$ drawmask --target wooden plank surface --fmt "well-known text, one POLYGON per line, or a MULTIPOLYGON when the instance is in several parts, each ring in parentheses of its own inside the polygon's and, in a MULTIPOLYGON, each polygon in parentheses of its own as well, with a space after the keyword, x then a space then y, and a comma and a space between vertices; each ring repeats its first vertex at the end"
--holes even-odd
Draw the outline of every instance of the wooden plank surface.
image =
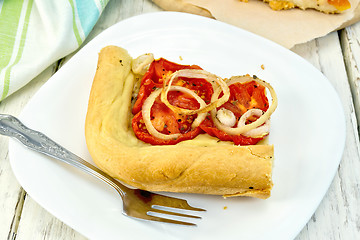
MULTIPOLYGON (((359 190, 360 174, 358 122, 355 109, 359 109, 359 76, 360 46, 359 42, 360 32, 359 24, 337 33, 332 33, 325 37, 294 47, 293 51, 306 59, 324 73, 337 91, 343 105, 346 118, 347 132, 345 151, 340 166, 328 192, 315 213, 296 239, 300 240, 307 239, 360 239, 360 194, 359 190)), ((84 240, 84 237, 61 222, 47 212, 27 195, 18 184, 11 170, 7 154, 8 139, 0 135, 0 209, 1 213, 0 222, 0 239, 67 239, 84 240)), ((109 3, 101 17, 88 38, 87 42, 108 27, 124 19, 142 13, 161 10, 149 0, 114 0, 109 3)), ((0 112, 12 114, 16 116, 20 113, 26 103, 42 84, 46 82, 59 67, 59 63, 54 63, 28 85, 0 103, 0 112)), ((72 54, 64 60, 71 58, 72 54)))
POLYGON ((360 179, 360 175, 356 173, 360 170, 359 137, 357 127, 357 123, 351 93, 350 85, 347 78, 346 69, 344 62, 341 44, 339 40, 338 33, 334 32, 327 36, 296 47, 292 50, 305 58, 321 71, 330 81, 338 93, 341 100, 346 118, 346 144, 342 160, 335 177, 328 192, 317 210, 309 222, 299 235, 297 239, 324 239, 324 235, 328 239, 356 239, 360 236, 358 216, 360 212, 359 185, 360 179))
POLYGON ((358 125, 360 124, 360 71, 359 67, 360 61, 360 22, 349 27, 342 31, 340 35, 341 39, 342 47, 344 54, 344 59, 351 88, 357 117, 358 125))

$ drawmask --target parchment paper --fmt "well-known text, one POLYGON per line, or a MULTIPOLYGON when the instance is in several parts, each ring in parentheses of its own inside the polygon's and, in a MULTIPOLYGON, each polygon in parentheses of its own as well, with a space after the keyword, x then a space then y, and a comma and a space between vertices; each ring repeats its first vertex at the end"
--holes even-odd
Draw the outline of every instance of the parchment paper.
POLYGON ((152 0, 165 10, 175 10, 193 13, 209 17, 213 17, 219 20, 236 26, 267 38, 280 44, 287 48, 290 48, 297 44, 303 43, 318 37, 323 36, 333 31, 358 21, 359 15, 359 0, 350 0, 351 8, 340 14, 325 14, 311 9, 307 10, 293 9, 289 10, 275 11, 270 8, 267 3, 257 0, 250 0, 247 3, 236 0, 152 0))

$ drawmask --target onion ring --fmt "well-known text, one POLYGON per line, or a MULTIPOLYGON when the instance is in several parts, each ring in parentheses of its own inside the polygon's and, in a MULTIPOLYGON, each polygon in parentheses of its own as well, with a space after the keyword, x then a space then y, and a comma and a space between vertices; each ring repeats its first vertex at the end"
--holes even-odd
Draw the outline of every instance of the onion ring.
MULTIPOLYGON (((151 118, 150 114, 152 105, 153 105, 156 98, 161 94, 163 88, 159 88, 152 92, 143 104, 142 109, 142 114, 145 125, 149 133, 153 136, 160 139, 167 140, 173 140, 178 138, 181 134, 179 133, 171 134, 167 135, 159 132, 155 128, 151 122, 151 118)), ((171 86, 170 90, 168 91, 179 91, 184 92, 192 96, 199 102, 201 108, 202 107, 206 106, 206 105, 205 101, 192 91, 191 90, 184 87, 178 86, 171 86)), ((199 126, 200 124, 205 118, 207 114, 205 113, 200 113, 193 122, 191 127, 193 129, 199 126)))
POLYGON ((200 113, 205 113, 220 106, 226 102, 227 102, 230 96, 230 91, 228 86, 224 80, 217 76, 204 70, 192 69, 184 69, 175 72, 171 75, 168 82, 164 81, 164 87, 161 93, 161 100, 164 104, 175 112, 187 115, 190 115, 200 113), (167 96, 169 91, 172 86, 171 85, 173 81, 176 77, 199 78, 204 79, 211 83, 214 90, 214 83, 217 83, 220 87, 224 94, 221 98, 214 99, 211 103, 200 108, 195 110, 184 109, 171 105, 168 101, 167 96))
MULTIPOLYGON (((258 138, 262 137, 268 134, 270 129, 270 121, 271 120, 267 119, 264 124, 256 128, 246 132, 242 133, 242 135, 249 137, 258 138)), ((244 126, 246 122, 249 117, 254 116, 260 117, 262 116, 264 112, 260 109, 249 109, 248 111, 243 114, 240 118, 238 122, 238 127, 240 127, 244 126)))
MULTIPOLYGON (((229 127, 221 123, 216 117, 216 109, 211 109, 211 116, 213 121, 215 125, 218 129, 223 131, 230 135, 237 135, 242 134, 256 128, 265 123, 266 120, 268 120, 277 107, 278 101, 276 94, 274 90, 270 84, 264 81, 257 78, 252 78, 248 75, 243 76, 236 76, 230 78, 227 84, 229 86, 235 83, 242 83, 250 81, 254 81, 267 88, 268 88, 272 98, 272 102, 270 106, 264 114, 255 121, 249 124, 242 126, 238 126, 234 128, 229 127)), ((221 91, 217 89, 212 96, 212 100, 218 97, 221 91)))

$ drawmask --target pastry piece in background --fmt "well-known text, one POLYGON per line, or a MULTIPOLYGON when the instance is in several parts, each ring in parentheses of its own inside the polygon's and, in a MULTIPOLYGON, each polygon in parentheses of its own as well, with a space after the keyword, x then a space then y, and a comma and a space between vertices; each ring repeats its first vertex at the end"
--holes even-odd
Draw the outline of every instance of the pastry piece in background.
POLYGON ((233 25, 271 40, 289 49, 295 46, 326 35, 329 33, 343 28, 352 25, 360 20, 360 8, 359 0, 331 1, 326 4, 333 9, 326 12, 342 12, 337 14, 326 14, 323 12, 311 9, 303 10, 298 7, 283 11, 274 11, 268 4, 264 3, 260 0, 248 0, 248 2, 243 2, 239 0, 151 0, 164 10, 191 13, 208 17, 233 25), (351 5, 350 9, 343 10, 349 6, 348 1, 351 5))
POLYGON ((264 0, 264 2, 267 2, 271 8, 271 9, 276 10, 285 10, 294 8, 298 8, 303 10, 310 9, 314 9, 324 13, 332 14, 333 13, 340 13, 352 7, 348 0, 264 0))
MULTIPOLYGON (((271 9, 276 11, 297 8, 304 10, 309 9, 314 9, 321 12, 329 14, 336 13, 340 13, 350 8, 351 8, 351 3, 347 0, 263 0, 263 2, 268 3, 271 9)), ((152 1, 165 10, 186 12, 200 15, 208 17, 212 17, 212 16, 208 9, 191 3, 184 0, 154 0, 152 1)), ((254 0, 237 0, 246 3, 250 1, 256 1, 254 0)))

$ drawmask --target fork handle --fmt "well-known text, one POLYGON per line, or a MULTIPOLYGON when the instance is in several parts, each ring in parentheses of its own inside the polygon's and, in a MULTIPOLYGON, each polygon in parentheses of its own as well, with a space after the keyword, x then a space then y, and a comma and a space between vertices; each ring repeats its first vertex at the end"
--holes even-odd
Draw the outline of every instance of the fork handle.
POLYGON ((117 190, 122 196, 129 189, 121 184, 116 180, 106 173, 74 154, 58 144, 42 133, 28 128, 17 119, 13 116, 5 114, 0 114, 0 134, 8 136, 14 138, 18 140, 23 144, 30 149, 62 161, 66 163, 76 167, 94 176, 107 183, 117 190))

